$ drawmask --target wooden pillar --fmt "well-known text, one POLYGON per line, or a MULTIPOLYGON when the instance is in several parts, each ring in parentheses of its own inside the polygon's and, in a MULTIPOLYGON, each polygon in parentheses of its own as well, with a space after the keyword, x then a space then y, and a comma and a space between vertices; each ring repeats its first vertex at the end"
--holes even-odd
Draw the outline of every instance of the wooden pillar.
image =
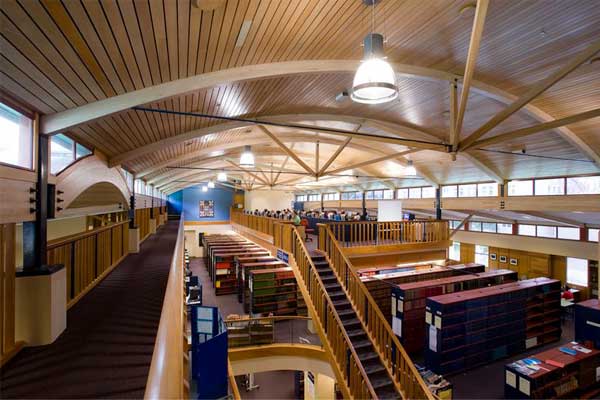
POLYGON ((441 189, 439 186, 435 188, 436 194, 435 206, 436 210, 436 220, 442 220, 442 216, 441 199, 441 189))

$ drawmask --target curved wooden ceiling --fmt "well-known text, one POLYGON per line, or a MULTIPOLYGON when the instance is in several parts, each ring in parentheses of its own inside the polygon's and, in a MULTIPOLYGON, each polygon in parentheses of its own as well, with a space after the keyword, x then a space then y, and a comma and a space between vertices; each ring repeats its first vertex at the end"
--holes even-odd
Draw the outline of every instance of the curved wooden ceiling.
MULTIPOLYGON (((57 1, 3 0, 0 4, 0 89, 47 116, 72 109, 89 119, 81 107, 146 88, 212 72, 251 65, 304 60, 360 60, 362 39, 370 28, 370 10, 359 0, 298 0, 290 1, 228 0, 214 10, 201 11, 190 0, 57 1), (253 21, 241 47, 236 45, 243 21, 253 21)), ((232 80, 144 105, 153 108, 218 115, 267 118, 286 114, 285 121, 408 138, 422 138, 449 143, 450 80, 464 75, 474 17, 472 11, 459 12, 468 1, 404 0, 382 0, 376 8, 376 29, 387 37, 386 50, 389 61, 431 70, 440 79, 422 79, 399 75, 400 99, 378 107, 335 101, 335 95, 351 85, 353 66, 346 61, 346 69, 270 77, 268 73, 258 80, 232 80), (308 115, 321 114, 321 120, 308 115)), ((516 1, 490 2, 473 77, 482 84, 470 90, 461 138, 465 139, 514 100, 596 44, 600 35, 600 10, 594 0, 542 0, 522 2, 516 1), (509 93, 511 99, 498 99, 499 92, 509 93)), ((235 129, 211 119, 127 110, 77 125, 67 132, 73 137, 104 152, 112 160, 150 181, 159 176, 163 183, 180 172, 166 166, 207 165, 226 167, 210 158, 220 150, 233 157, 247 141, 253 143, 263 165, 281 165, 287 156, 265 135, 245 126, 235 129), (217 131, 202 137, 186 132, 218 125, 217 131)), ((599 172, 600 118, 596 117, 555 129, 490 145, 486 151, 472 150, 453 159, 448 153, 426 150, 361 168, 370 175, 401 175, 408 156, 428 182, 447 183, 599 172), (562 158, 554 160, 494 152, 520 152, 524 147, 529 154, 562 158)), ((600 62, 584 62, 533 100, 532 105, 555 120, 600 107, 600 62)), ((329 168, 336 169, 405 150, 405 146, 354 139, 329 168)), ((315 166, 314 132, 268 127, 287 146, 303 150, 302 158, 309 166, 315 166)), ((485 138, 538 124, 541 120, 522 108, 490 131, 485 138)), ((319 162, 322 166, 344 142, 344 137, 323 134, 319 162)), ((288 168, 303 170, 294 160, 288 160, 288 168)), ((418 182, 396 180, 393 185, 410 185, 418 182)), ((281 172, 281 182, 293 179, 281 172)), ((318 67, 323 61, 305 64, 318 67)), ((249 181, 250 174, 240 174, 249 181)))

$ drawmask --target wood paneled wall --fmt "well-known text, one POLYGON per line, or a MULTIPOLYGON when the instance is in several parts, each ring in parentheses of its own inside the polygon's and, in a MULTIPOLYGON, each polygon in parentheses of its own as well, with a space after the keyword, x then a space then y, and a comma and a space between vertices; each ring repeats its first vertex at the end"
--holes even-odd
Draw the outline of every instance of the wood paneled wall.
POLYGON ((16 353, 23 343, 15 343, 15 236, 15 223, 9 223, 0 225, 0 367, 16 353))

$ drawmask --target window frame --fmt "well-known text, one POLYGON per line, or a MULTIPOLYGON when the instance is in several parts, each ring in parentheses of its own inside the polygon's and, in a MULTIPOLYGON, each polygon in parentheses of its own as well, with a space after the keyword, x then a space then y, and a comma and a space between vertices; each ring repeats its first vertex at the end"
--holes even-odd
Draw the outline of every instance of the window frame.
MULTIPOLYGON (((51 148, 52 144, 52 138, 49 139, 48 146, 49 146, 48 151, 48 169, 50 174, 58 177, 61 173, 69 168, 74 164, 86 158, 94 155, 94 148, 90 149, 85 145, 78 141, 63 133, 59 133, 71 140, 73 142, 72 147, 72 152, 73 160, 68 164, 58 171, 54 173, 51 172, 52 168, 52 152, 51 148), (88 150, 90 153, 78 158, 77 157, 77 144, 88 150)), ((57 135, 53 135, 53 137, 57 135)))
POLYGON ((581 259, 576 257, 566 257, 565 270, 565 281, 567 285, 574 285, 578 287, 583 287, 588 288, 589 286, 589 260, 585 259, 581 259), (581 260, 586 262, 585 271, 586 280, 586 284, 585 285, 579 284, 581 283, 571 282, 569 280, 569 262, 570 258, 572 260, 581 260))
MULTIPOLYGON (((30 152, 31 150, 29 167, 26 167, 5 162, 0 160, 0 166, 3 166, 33 172, 31 171, 36 171, 37 149, 38 145, 37 140, 37 136, 34 129, 35 119, 35 114, 29 111, 18 104, 11 101, 4 96, 0 96, 0 103, 27 118, 31 121, 30 128, 30 152)), ((48 147, 51 145, 48 141, 48 147)), ((51 151, 49 147, 47 151, 51 151)))

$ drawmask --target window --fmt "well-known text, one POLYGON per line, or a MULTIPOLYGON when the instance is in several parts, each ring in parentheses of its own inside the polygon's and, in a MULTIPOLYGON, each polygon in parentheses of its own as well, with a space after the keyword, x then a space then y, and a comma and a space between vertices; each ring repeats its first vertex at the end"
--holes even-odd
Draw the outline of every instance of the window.
POLYGON ((482 223, 482 230, 483 232, 492 233, 496 233, 496 223, 482 223))
POLYGON ((305 195, 296 195, 296 202, 303 202, 307 201, 307 196, 305 195))
POLYGON ((121 171, 124 177, 126 182, 129 189, 130 190, 134 189, 133 188, 133 175, 126 170, 122 168, 121 167, 121 171))
POLYGON ((308 200, 309 202, 320 201, 321 199, 321 195, 319 194, 309 194, 308 196, 308 200))
POLYGON ((533 195, 533 180, 528 180, 522 181, 516 180, 508 182, 508 196, 529 196, 533 195))
POLYGON ((482 227, 480 226, 482 225, 481 222, 475 222, 473 221, 469 223, 469 231, 475 231, 480 232, 482 227))
POLYGON ((389 189, 383 190, 384 189, 381 189, 377 190, 372 190, 365 192, 365 199, 370 200, 372 200, 393 199, 393 190, 389 189))
POLYGON ((135 193, 141 194, 139 193, 145 193, 145 184, 142 180, 138 179, 137 179, 134 181, 135 191, 135 193))
POLYGON ((326 201, 330 201, 339 200, 340 196, 339 197, 339 193, 325 193, 327 194, 323 194, 323 200, 326 201))
POLYGON ((513 233, 513 229, 512 224, 500 223, 498 223, 497 226, 497 233, 506 234, 511 234, 513 233))
POLYGON ((389 189, 387 189, 383 191, 383 198, 386 199, 393 199, 393 194, 394 196, 393 190, 389 189))
POLYGON ((477 185, 477 196, 480 197, 493 197, 498 196, 498 184, 496 183, 481 183, 477 185))
POLYGON ((535 180, 535 195, 564 195, 565 183, 564 178, 559 178, 557 179, 545 179, 535 180))
POLYGON ((433 187, 423 187, 422 190, 422 198, 435 198, 436 196, 436 189, 433 187))
POLYGON ((420 199, 421 197, 421 189, 420 187, 418 188, 410 188, 409 191, 409 198, 414 199, 420 199))
POLYGON ((397 194, 397 198, 400 199, 408 199, 409 197, 409 189, 398 189, 397 194))
POLYGON ((361 192, 342 192, 341 195, 341 200, 362 200, 362 196, 361 192))
POLYGON ((567 283, 585 287, 589 286, 588 285, 588 261, 585 259, 581 259, 577 258, 567 257, 567 283))
POLYGON ((456 185, 453 185, 449 186, 442 186, 442 190, 441 197, 457 197, 457 190, 458 190, 456 185))
POLYGON ((76 160, 86 156, 92 154, 92 151, 68 137, 62 134, 58 134, 53 136, 52 137, 50 143, 50 171, 52 174, 56 174, 65 169, 76 160))
POLYGON ((552 238, 556 238, 557 232, 557 231, 556 227, 552 226, 538 226, 537 229, 537 236, 539 237, 552 238))
POLYGON ((475 184, 470 184, 466 185, 459 185, 458 190, 458 196, 461 197, 477 197, 477 185, 475 184))
POLYGON ((567 178, 567 194, 571 195, 576 194, 600 194, 600 176, 593 176, 589 177, 585 177, 567 178))
POLYGON ((460 242, 453 241, 451 246, 449 248, 449 258, 453 260, 460 261, 460 242))
POLYGON ((488 246, 479 245, 475 245, 475 263, 481 264, 485 265, 486 269, 488 267, 489 257, 489 250, 488 246))
MULTIPOLYGON (((459 226, 460 226, 461 221, 453 220, 454 221, 450 221, 450 228, 455 229, 459 226)), ((464 225, 459 229, 464 230, 464 225)))
POLYGON ((534 225, 519 225, 518 228, 518 233, 519 235, 532 236, 536 236, 536 226, 534 225))
POLYGON ((580 230, 577 228, 562 227, 558 227, 558 233, 557 237, 560 239, 577 240, 581 239, 580 238, 580 230))
POLYGON ((599 233, 600 229, 589 229, 588 232, 588 241, 594 242, 598 242, 599 240, 599 233))
POLYGON ((0 162, 11 165, 31 169, 32 167, 33 139, 32 120, 0 102, 0 162))

